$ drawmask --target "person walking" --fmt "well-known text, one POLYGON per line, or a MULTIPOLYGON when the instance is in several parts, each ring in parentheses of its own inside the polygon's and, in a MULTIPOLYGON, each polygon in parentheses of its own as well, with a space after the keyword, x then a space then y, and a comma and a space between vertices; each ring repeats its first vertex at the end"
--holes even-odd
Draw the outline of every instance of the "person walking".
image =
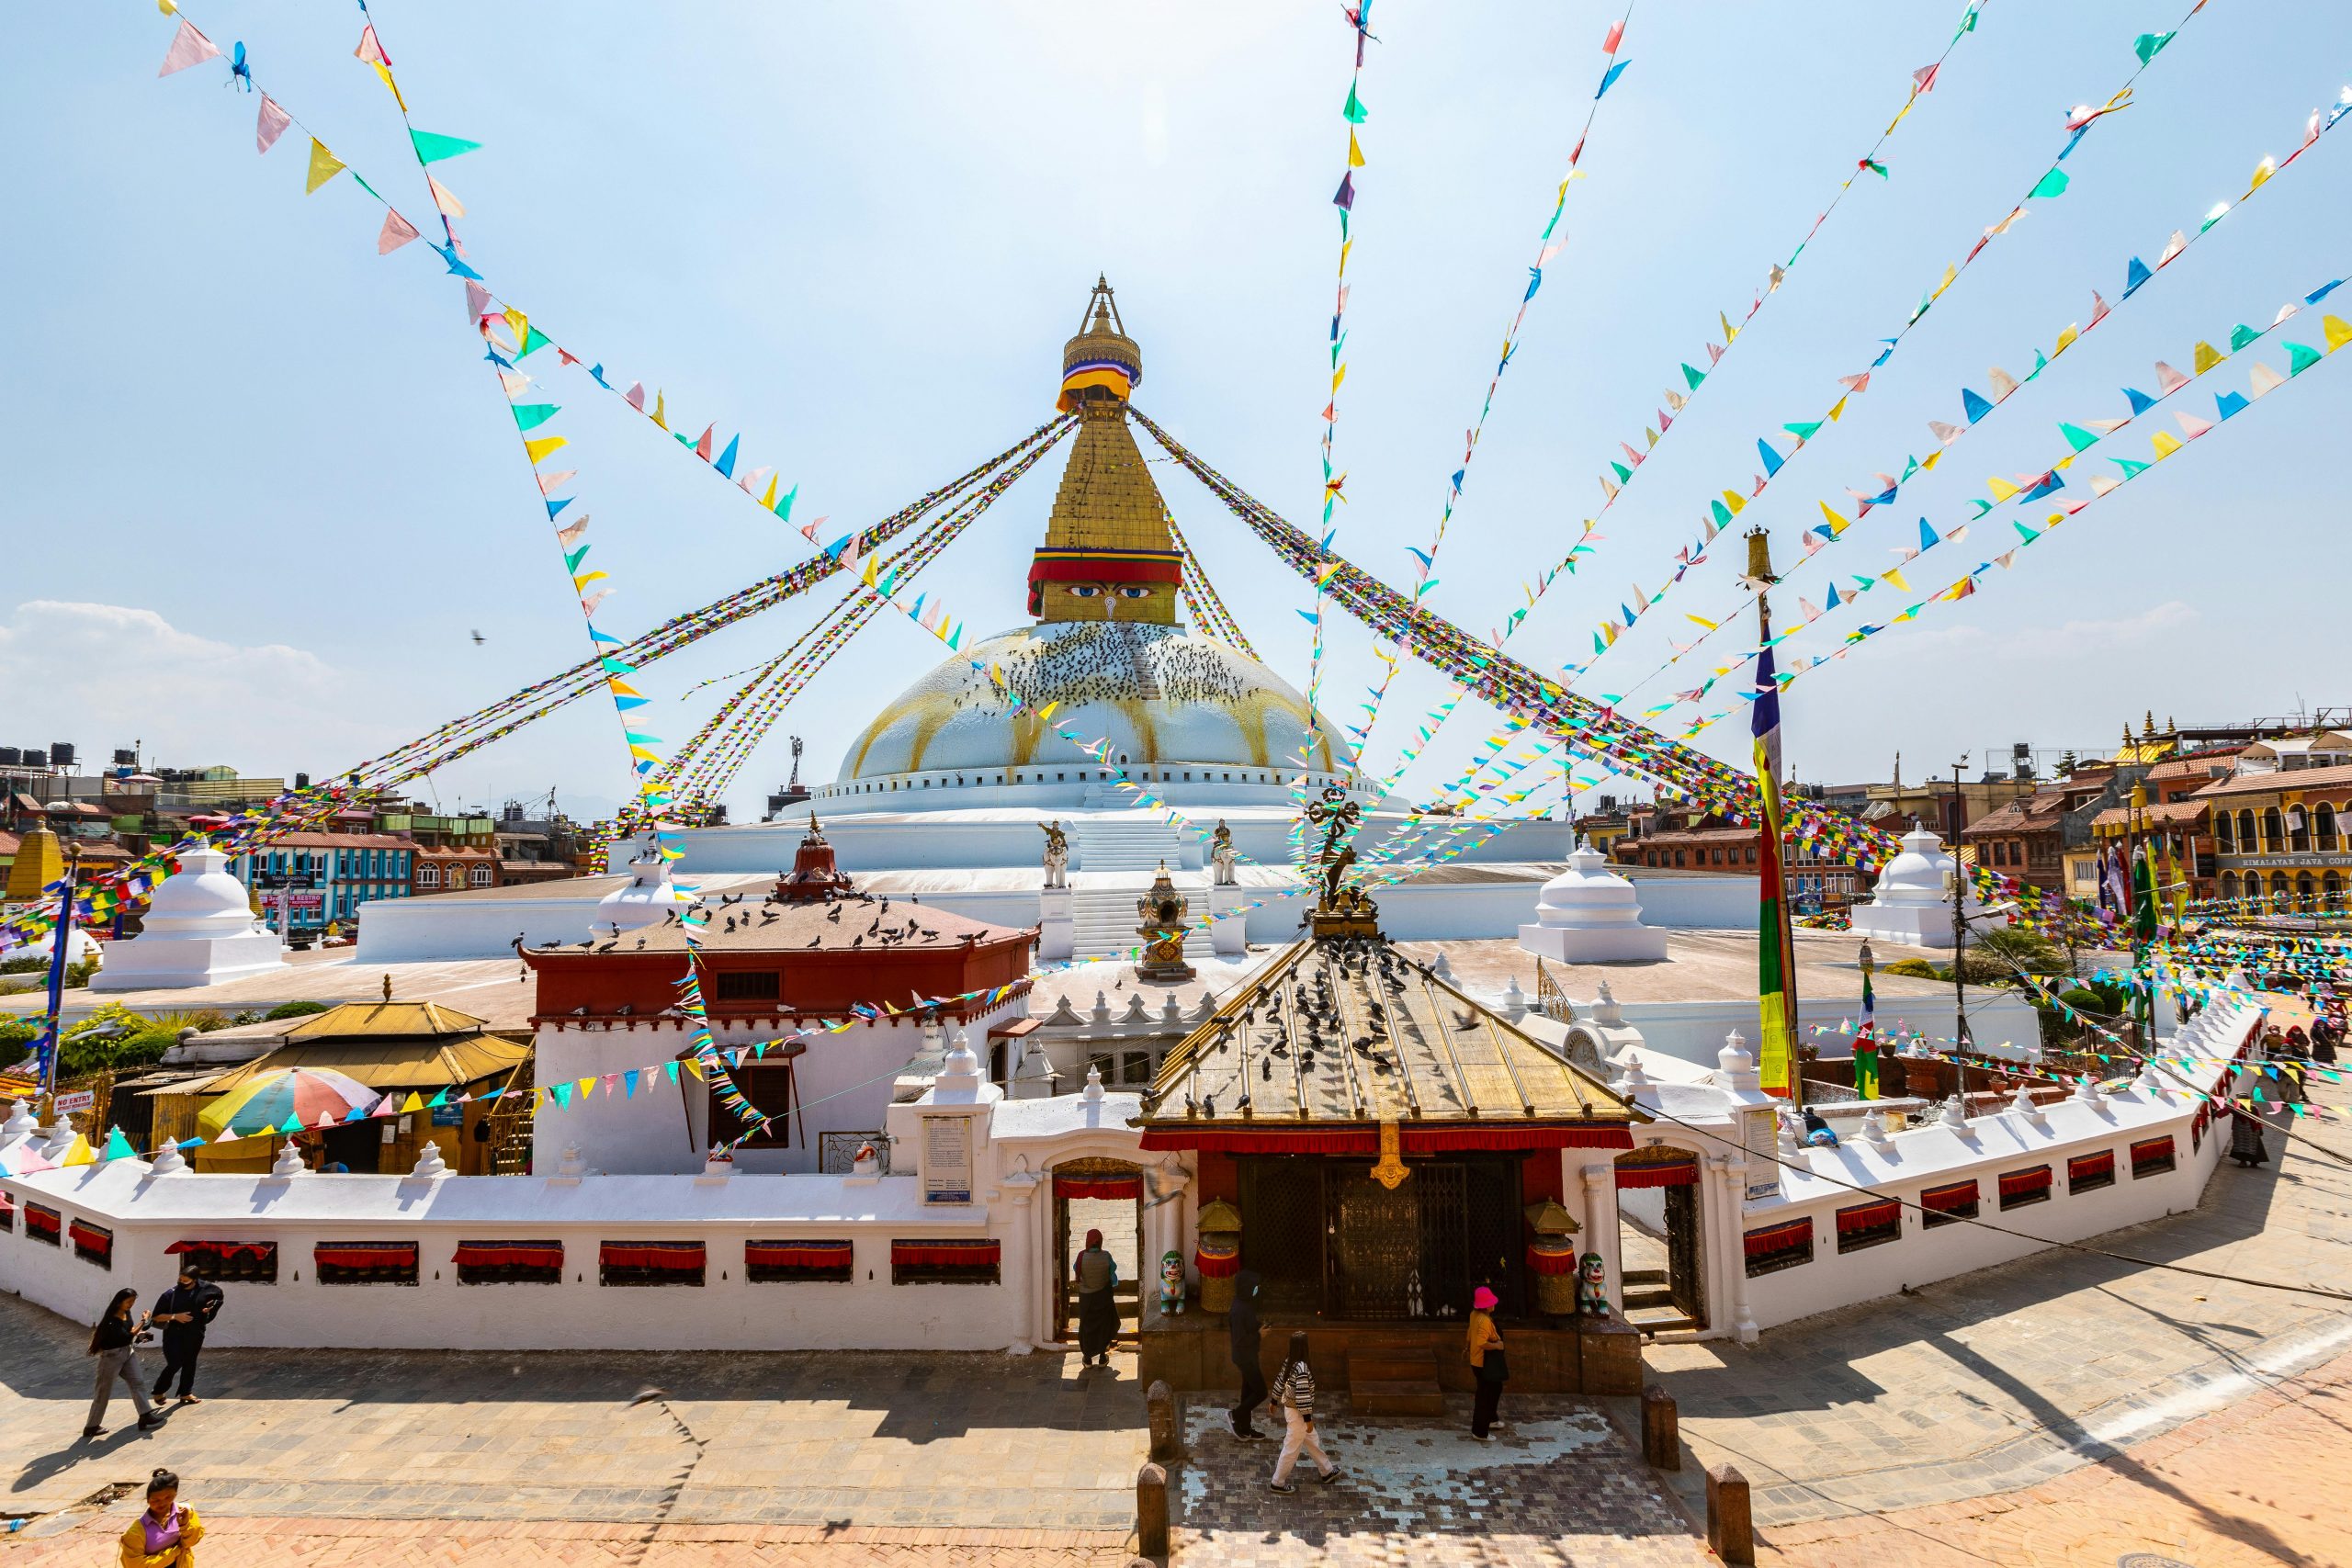
POLYGON ((205 1533, 194 1508, 177 1505, 178 1477, 167 1469, 156 1468, 147 1485, 147 1507, 129 1524, 121 1538, 119 1562, 121 1568, 195 1568, 195 1548, 205 1533))
POLYGON ((1102 1232, 1091 1228, 1086 1234, 1086 1246, 1074 1261, 1073 1269, 1078 1293, 1078 1325, 1082 1366, 1098 1363, 1108 1366, 1108 1349, 1117 1334, 1119 1316, 1114 1293, 1117 1277, 1115 1259, 1102 1246, 1102 1232))
POLYGON ((1260 1441, 1265 1435, 1253 1428, 1252 1418, 1256 1406, 1266 1398, 1268 1391, 1261 1359, 1260 1345, 1266 1328, 1260 1323, 1258 1296, 1261 1279, 1256 1271, 1244 1268, 1234 1276, 1235 1297, 1228 1315, 1229 1353, 1240 1378, 1240 1400, 1231 1410, 1230 1428, 1237 1439, 1260 1441))
POLYGON ((127 1383, 138 1412, 138 1427, 147 1430, 162 1424, 162 1417, 153 1408, 136 1362, 135 1339, 145 1327, 144 1320, 134 1320, 130 1313, 138 1296, 133 1289, 118 1290, 93 1333, 87 1352, 96 1359, 96 1379, 94 1397, 83 1436, 89 1439, 100 1436, 116 1379, 127 1383))
POLYGON ((1302 1450, 1315 1462, 1320 1483, 1329 1485, 1338 1479, 1340 1472, 1326 1454, 1314 1426, 1315 1383, 1309 1361, 1308 1336, 1304 1330, 1292 1332, 1287 1354, 1272 1388, 1273 1405, 1284 1415, 1285 1434, 1269 1487, 1277 1494, 1291 1494, 1296 1490, 1289 1479, 1302 1450))
POLYGON ((201 1278, 200 1265, 192 1255, 184 1255, 175 1285, 160 1296, 149 1318, 161 1326, 164 1366, 153 1389, 153 1399, 160 1404, 165 1397, 165 1388, 176 1371, 179 1402, 185 1405, 201 1402, 192 1392, 198 1359, 203 1348, 206 1332, 224 1303, 224 1292, 201 1278))
POLYGON ((1499 1301, 1493 1290, 1481 1285, 1474 1290, 1467 1328, 1467 1359, 1476 1383, 1471 1428, 1475 1440, 1490 1441, 1490 1427, 1497 1423, 1499 1400, 1509 1373, 1503 1339, 1490 1316, 1499 1301))

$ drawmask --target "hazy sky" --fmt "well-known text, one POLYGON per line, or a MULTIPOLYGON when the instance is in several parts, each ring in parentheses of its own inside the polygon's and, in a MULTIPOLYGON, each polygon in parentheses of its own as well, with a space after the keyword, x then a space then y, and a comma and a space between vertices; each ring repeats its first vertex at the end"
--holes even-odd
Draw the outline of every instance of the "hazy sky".
MULTIPOLYGON (((1312 525, 1351 34, 1332 4, 730 6, 380 0, 373 10, 420 127, 486 144, 435 169, 470 209, 460 228, 478 265, 569 346, 666 392, 678 424, 717 423, 842 530, 899 508, 1041 422, 1089 284, 1107 271, 1148 365, 1137 403, 1262 500, 1312 525)), ((130 1, 11 13, 11 243, 0 255, 1 730, 12 743, 73 739, 92 755, 141 738, 155 762, 330 773, 574 661, 585 644, 536 491, 458 292, 425 246, 376 255, 377 209, 344 178, 306 198, 300 134, 255 156, 254 106, 217 62, 157 81, 173 24, 130 1)), ((1595 474, 1797 239, 1952 30, 1957 4, 1647 4, 1637 6, 1560 233, 1438 566, 1435 609, 1486 629, 1600 502, 1595 474)), ((2144 709, 2204 721, 2352 699, 2339 556, 2352 372, 2332 358, 1986 580, 1789 693, 1788 752, 1804 777, 1853 779, 2035 745, 2099 747, 2144 709)), ((1612 6, 1376 3, 1337 459, 1350 473, 1339 548, 1397 583, 1431 531, 1596 79, 1612 6)), ((1818 413, 1944 270, 2047 166, 2070 105, 2102 100, 2131 71, 2133 35, 2174 26, 2188 0, 1988 1, 1980 27, 1810 251, 1609 518, 1598 556, 1544 601, 1510 649, 1544 666, 1589 656, 1593 622, 1667 575, 1708 499, 1756 472, 1755 436, 1818 413)), ((2060 330, 2245 180, 2352 77, 2352 8, 2234 0, 2198 16, 2068 162, 2073 187, 1997 242, 1755 510, 1784 542, 1877 470, 1898 471, 1996 364, 2021 377, 2060 330)), ((2352 129, 2341 129, 2261 193, 1787 591, 1817 600, 1827 571, 1876 571, 1927 518, 1948 529, 1988 475, 2044 467, 2063 448, 2054 423, 2124 414, 2120 392, 2352 265, 2352 129)), ((545 354, 537 359, 615 597, 600 618, 624 637, 805 556, 809 547, 545 354)), ((429 214, 389 97, 353 53, 356 8, 215 3, 188 15, 413 218, 429 214)), ((436 779, 449 805, 561 790, 575 811, 608 807, 627 778, 610 708, 586 701, 436 779)), ((943 651, 888 615, 798 704, 738 784, 739 813, 783 775, 783 734, 802 733, 821 780, 876 705, 943 651)), ((1267 661, 1304 683, 1306 591, 1189 479, 1158 468, 1170 502, 1267 661)), ((927 578, 977 629, 1012 626, 1061 460, 1049 457, 927 578)), ((777 649, 836 595, 822 592, 645 671, 653 733, 683 739, 725 687, 679 694, 777 649)), ((1737 548, 1722 548, 1599 668, 1588 690, 1623 690, 1686 631, 1739 603, 1737 548)), ((1370 760, 1384 767, 1443 682, 1419 670, 1399 682, 1370 760)), ((1341 720, 1376 666, 1367 634, 1337 631, 1328 706, 1341 720)), ((1913 585, 1936 587, 2003 546, 2004 513, 1913 585)), ((1487 730, 1465 711, 1413 782, 1442 777, 1487 730)), ((2235 364, 2179 401, 2199 414, 2246 378, 2235 364)))

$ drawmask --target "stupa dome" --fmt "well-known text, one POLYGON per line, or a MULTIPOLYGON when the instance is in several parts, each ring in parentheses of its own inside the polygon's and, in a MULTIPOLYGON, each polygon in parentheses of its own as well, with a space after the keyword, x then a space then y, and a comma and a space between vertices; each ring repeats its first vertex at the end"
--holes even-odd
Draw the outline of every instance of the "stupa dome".
MULTIPOLYGON (((1039 765, 1086 766, 1091 761, 1060 729, 1110 741, 1113 760, 1132 772, 1174 762, 1294 773, 1310 729, 1307 704, 1296 689, 1253 659, 1214 638, 1170 626, 1123 621, 1063 621, 1002 632, 937 666, 884 707, 850 748, 838 773, 841 784, 908 773, 959 770, 989 773, 1039 765), (994 667, 1024 701, 1016 711, 977 664, 994 667), (1058 704, 1049 720, 1036 716, 1048 704, 1058 704)), ((1309 754, 1310 772, 1346 773, 1353 761, 1327 717, 1309 754)))
POLYGON ((1875 899, 1882 904, 1942 904, 1951 897, 1947 878, 1954 867, 1954 860, 1942 850, 1939 835, 1915 823, 1913 829, 1901 837, 1902 851, 1883 866, 1874 888, 1875 899))
POLYGON ((1581 840, 1569 855, 1567 868, 1544 885, 1537 904, 1537 923, 1520 927, 1520 945, 1527 951, 1565 963, 1618 963, 1663 961, 1668 955, 1666 932, 1643 926, 1637 893, 1631 880, 1609 869, 1603 856, 1581 840))

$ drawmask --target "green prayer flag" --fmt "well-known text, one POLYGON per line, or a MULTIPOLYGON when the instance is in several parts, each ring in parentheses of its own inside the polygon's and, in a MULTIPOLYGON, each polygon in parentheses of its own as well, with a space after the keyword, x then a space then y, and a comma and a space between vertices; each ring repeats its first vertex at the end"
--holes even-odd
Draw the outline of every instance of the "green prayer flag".
POLYGON ((1809 440, 1821 427, 1822 422, 1818 421, 1791 423, 1783 425, 1783 430, 1794 435, 1800 440, 1809 440))
POLYGON ((356 183, 371 197, 380 201, 384 199, 368 185, 367 181, 355 171, 350 171, 356 183))
POLYGON ((2140 35, 2134 39, 2133 50, 2138 60, 2145 66, 2176 35, 2175 31, 2166 31, 2162 33, 2147 33, 2140 35))
POLYGON ((1352 82, 1343 111, 1343 116, 1348 122, 1358 124, 1363 123, 1368 118, 1368 112, 1361 101, 1352 82))
POLYGON ((2046 173, 2029 194, 2029 198, 2053 197, 2063 194, 2071 183, 2069 175, 2054 167, 2046 173))
POLYGON ((2241 350, 2257 339, 2261 334, 2243 322, 2234 327, 2229 339, 2233 354, 2241 350))
POLYGON ((481 148, 481 142, 441 134, 412 130, 411 136, 420 162, 428 165, 481 148))
POLYGON ((1697 370, 1688 363, 1683 363, 1680 367, 1688 389, 1695 390, 1702 383, 1705 378, 1704 373, 1697 370))
POLYGON ((560 405, 541 403, 537 404, 513 405, 512 412, 519 430, 529 431, 545 423, 560 412, 560 405))
POLYGON ((517 358, 526 356, 551 341, 533 324, 526 327, 525 338, 518 354, 517 358))
POLYGON ((2101 438, 2098 434, 2071 423, 2062 422, 2060 428, 2073 450, 2078 453, 2096 444, 2101 438))
POLYGON ((2290 359, 2290 377, 2299 374, 2320 362, 2323 356, 2319 350, 2288 341, 2284 345, 2288 352, 2290 359))

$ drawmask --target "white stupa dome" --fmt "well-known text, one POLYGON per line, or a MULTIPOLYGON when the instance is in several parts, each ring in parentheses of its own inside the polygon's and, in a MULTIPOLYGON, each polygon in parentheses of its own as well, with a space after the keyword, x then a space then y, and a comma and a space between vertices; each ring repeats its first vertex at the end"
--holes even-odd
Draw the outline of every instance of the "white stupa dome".
POLYGON ((1656 962, 1667 958, 1667 933, 1643 926, 1637 893, 1629 878, 1610 870, 1604 857, 1581 840, 1570 853, 1566 869, 1545 884, 1538 899, 1536 925, 1521 927, 1520 944, 1528 951, 1566 963, 1656 962))
POLYGON ((1951 898, 1948 879, 1957 863, 1943 851, 1938 835, 1915 822, 1913 829, 1901 837, 1902 851, 1883 866, 1874 887, 1875 901, 1891 905, 1942 904, 1951 898))
POLYGON ((93 981, 93 989, 103 991, 192 987, 285 967, 282 942, 253 917, 246 886, 226 870, 229 857, 207 844, 178 854, 179 871, 156 886, 136 938, 111 945, 107 962, 93 981))
MULTIPOLYGON (((941 663, 885 707, 848 750, 839 773, 840 784, 913 773, 967 770, 991 784, 1030 765, 1086 764, 1084 753, 1057 732, 1063 728, 1112 742, 1113 759, 1132 771, 1182 763, 1251 773, 1294 771, 1310 728, 1307 704, 1298 691, 1259 662, 1217 639, 1177 626, 1131 622, 1053 621, 997 635, 941 663), (977 664, 994 665, 1024 702, 1016 711, 977 664), (1059 704, 1049 721, 1035 716, 1047 704, 1059 704)), ((1310 753, 1310 773, 1348 776, 1354 761, 1327 718, 1310 753)))
POLYGON ((614 934, 664 922, 673 910, 682 913, 693 901, 672 882, 669 863, 662 857, 657 841, 650 837, 642 841, 639 853, 627 863, 631 881, 599 899, 590 931, 592 937, 601 939, 614 934))

